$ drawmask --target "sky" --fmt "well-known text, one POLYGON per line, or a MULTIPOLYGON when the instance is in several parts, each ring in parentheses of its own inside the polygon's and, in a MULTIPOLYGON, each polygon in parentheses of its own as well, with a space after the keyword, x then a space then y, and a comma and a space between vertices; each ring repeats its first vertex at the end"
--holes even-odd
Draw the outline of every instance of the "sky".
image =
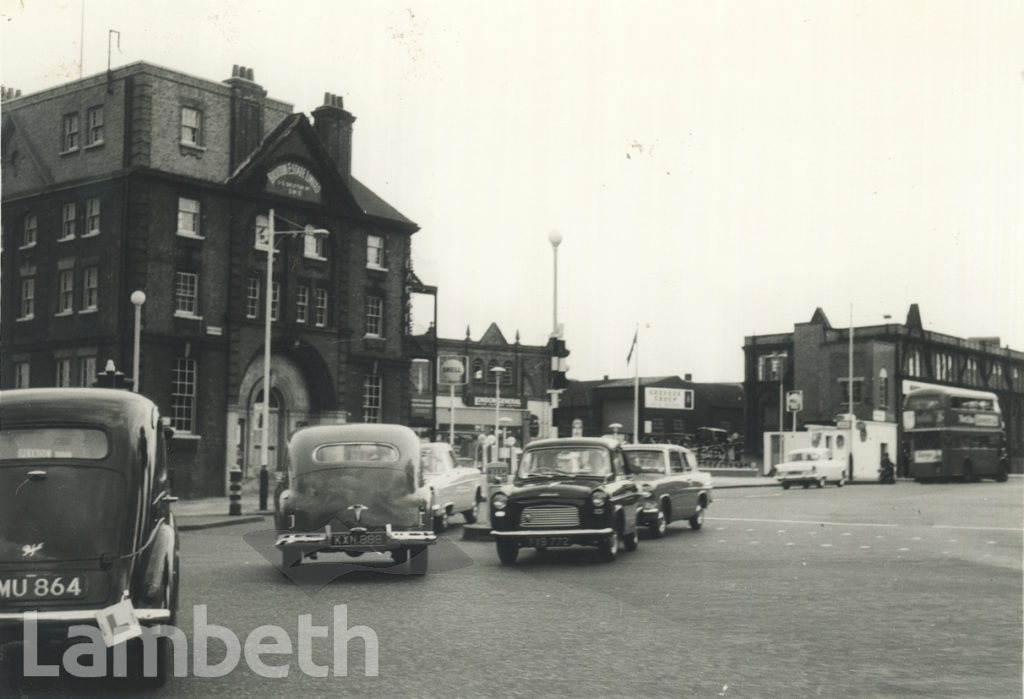
MULTIPOLYGON (((764 0, 501 1, 189 0, 1 0, 3 25, 0 79, 26 94, 103 71, 112 68, 141 60, 215 81, 230 77, 233 64, 250 67, 268 95, 308 114, 333 92, 355 116, 353 175, 421 227, 413 238, 413 266, 424 283, 437 286, 440 336, 478 339, 493 321, 510 341, 544 345, 555 322, 553 230, 563 237, 557 253, 557 317, 569 350, 569 379, 632 377, 636 368, 625 361, 636 332, 641 376, 692 374, 694 381, 742 382, 745 336, 790 331, 821 306, 835 328, 904 320, 910 303, 918 303, 925 329, 960 337, 999 336, 1003 345, 1024 352, 1024 2, 764 0)), ((417 332, 433 319, 432 300, 424 297, 414 309, 417 332)))

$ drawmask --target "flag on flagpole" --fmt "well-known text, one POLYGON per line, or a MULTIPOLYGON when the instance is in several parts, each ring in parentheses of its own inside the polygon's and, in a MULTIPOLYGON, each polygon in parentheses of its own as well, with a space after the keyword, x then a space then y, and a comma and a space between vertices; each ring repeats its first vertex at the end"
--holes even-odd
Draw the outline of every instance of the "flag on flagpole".
POLYGON ((630 363, 633 353, 636 348, 638 339, 638 327, 635 332, 629 352, 627 356, 627 366, 630 363))

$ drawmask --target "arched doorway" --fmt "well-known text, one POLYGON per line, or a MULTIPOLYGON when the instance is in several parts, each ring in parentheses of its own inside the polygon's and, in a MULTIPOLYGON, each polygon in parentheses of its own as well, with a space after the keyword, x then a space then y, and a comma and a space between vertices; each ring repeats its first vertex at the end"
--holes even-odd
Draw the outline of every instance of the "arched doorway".
POLYGON ((284 413, 281 409, 282 401, 279 390, 271 389, 268 410, 264 410, 264 392, 262 386, 254 397, 251 405, 249 423, 252 427, 248 438, 249 450, 246 460, 247 465, 246 472, 251 474, 257 469, 262 469, 264 444, 267 445, 268 453, 267 464, 270 471, 276 471, 282 463, 277 457, 282 444, 281 438, 284 413), (267 423, 263 424, 266 413, 267 423), (266 436, 263 430, 267 430, 266 436))
MULTIPOLYGON (((270 471, 275 472, 283 467, 283 455, 290 433, 311 421, 310 388, 299 366, 287 355, 275 353, 271 360, 269 406, 267 464, 270 471)), ((264 393, 262 356, 250 362, 244 374, 239 393, 237 421, 238 427, 238 452, 241 456, 243 473, 248 477, 256 476, 261 469, 264 437, 263 408, 264 393)))

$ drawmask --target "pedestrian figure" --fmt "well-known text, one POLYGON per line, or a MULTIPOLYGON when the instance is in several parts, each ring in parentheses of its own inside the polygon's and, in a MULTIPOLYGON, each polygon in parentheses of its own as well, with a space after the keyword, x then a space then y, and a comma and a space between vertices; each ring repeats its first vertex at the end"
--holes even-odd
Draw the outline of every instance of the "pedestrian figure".
POLYGON ((891 460, 887 452, 884 452, 880 462, 879 475, 879 481, 882 483, 895 483, 895 466, 891 460))

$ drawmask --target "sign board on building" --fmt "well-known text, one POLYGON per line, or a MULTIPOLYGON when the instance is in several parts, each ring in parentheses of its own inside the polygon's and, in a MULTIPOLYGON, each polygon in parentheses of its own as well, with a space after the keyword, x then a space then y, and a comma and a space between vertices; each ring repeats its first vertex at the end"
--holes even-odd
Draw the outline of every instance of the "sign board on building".
POLYGON ((296 162, 282 162, 267 171, 267 190, 295 198, 316 202, 320 202, 322 185, 308 168, 296 162))
POLYGON ((466 385, 468 378, 468 358, 463 355, 440 355, 438 358, 438 384, 441 386, 449 386, 466 385))
MULTIPOLYGON (((493 396, 472 396, 470 402, 473 407, 487 407, 494 408, 496 404, 496 398, 493 396)), ((514 397, 508 397, 502 396, 500 399, 500 408, 519 409, 523 407, 523 403, 522 399, 514 397)))
POLYGON ((644 387, 644 408, 649 409, 693 410, 694 398, 694 393, 692 389, 683 389, 656 387, 644 387))

